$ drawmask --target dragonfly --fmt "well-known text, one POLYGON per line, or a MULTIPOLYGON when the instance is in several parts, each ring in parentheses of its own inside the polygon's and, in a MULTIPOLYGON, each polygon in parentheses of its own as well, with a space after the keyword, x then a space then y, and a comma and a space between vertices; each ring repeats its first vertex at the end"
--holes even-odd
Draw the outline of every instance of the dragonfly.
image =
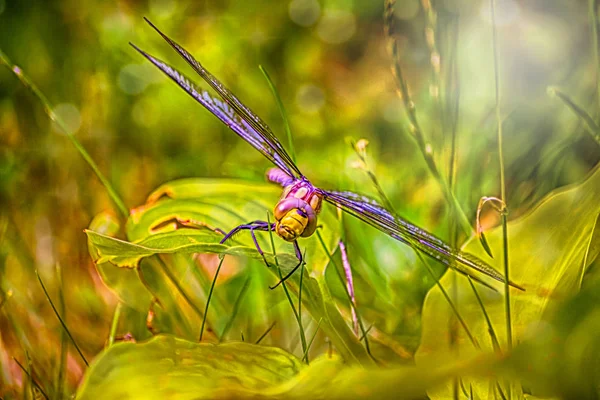
MULTIPOLYGON (((303 174, 266 123, 239 100, 236 96, 185 49, 158 29, 151 21, 144 19, 192 68, 219 96, 214 97, 172 66, 149 54, 132 43, 130 45, 171 79, 186 92, 239 136, 276 166, 266 173, 269 180, 282 186, 283 194, 274 209, 274 222, 254 221, 236 227, 224 235, 220 243, 224 243, 237 233, 244 230, 249 231, 258 252, 265 258, 264 253, 259 245, 255 235, 255 231, 273 231, 284 240, 293 244, 298 264, 279 281, 272 289, 291 276, 303 262, 303 256, 297 239, 311 237, 317 228, 318 215, 324 201, 337 207, 399 241, 457 271, 472 278, 485 285, 491 287, 472 272, 476 271, 500 282, 505 282, 504 276, 482 260, 473 255, 454 248, 436 236, 387 210, 374 199, 349 191, 335 191, 325 190, 315 186, 303 174)), ((509 281, 510 286, 523 290, 519 285, 509 281)))

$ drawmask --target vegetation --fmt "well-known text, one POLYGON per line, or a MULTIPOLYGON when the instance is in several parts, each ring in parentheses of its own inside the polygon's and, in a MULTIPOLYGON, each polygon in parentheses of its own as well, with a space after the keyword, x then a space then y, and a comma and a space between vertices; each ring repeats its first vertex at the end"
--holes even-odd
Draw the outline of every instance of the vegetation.
POLYGON ((509 0, 330 2, 311 0, 236 2, 155 0, 129 3, 7 2, 0 0, 0 335, 0 398, 397 398, 468 399, 596 398, 600 397, 598 262, 600 247, 600 60, 598 45, 598 5, 595 0, 527 2, 509 0), (355 191, 376 198, 390 210, 486 262, 526 290, 520 291, 482 276, 485 285, 449 269, 329 205, 324 205, 316 234, 299 242, 306 263, 283 284, 269 290, 297 263, 292 246, 275 235, 256 233, 269 268, 244 231, 223 245, 221 232, 253 220, 270 220, 282 189, 264 179, 270 163, 162 75, 128 45, 130 41, 193 76, 189 68, 145 25, 144 15, 186 48, 271 126, 306 176, 318 187, 355 191), (348 289, 340 240, 345 246, 355 285, 348 289))

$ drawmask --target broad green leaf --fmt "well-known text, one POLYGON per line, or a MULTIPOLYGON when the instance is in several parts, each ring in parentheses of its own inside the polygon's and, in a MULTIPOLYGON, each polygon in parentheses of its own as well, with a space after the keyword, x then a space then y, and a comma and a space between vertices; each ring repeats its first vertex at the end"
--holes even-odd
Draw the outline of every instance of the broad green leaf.
MULTIPOLYGON (((203 215, 209 215, 226 223, 211 227, 217 227, 226 231, 240 224, 254 220, 265 220, 267 211, 272 211, 281 194, 281 188, 272 184, 248 184, 240 181, 200 179, 183 179, 163 185, 149 196, 149 200, 156 202, 133 214, 128 222, 127 229, 129 237, 141 238, 153 231, 153 227, 175 218, 180 221, 191 220, 196 221, 203 215)), ((300 248, 306 248, 307 270, 309 274, 303 278, 303 305, 316 321, 322 318, 321 327, 344 358, 349 361, 369 364, 373 362, 340 313, 332 297, 325 280, 325 274, 328 263, 328 257, 315 237, 300 240, 300 248)), ((319 222, 323 227, 320 232, 329 249, 333 251, 339 240, 339 222, 332 207, 325 205, 319 216, 319 222)), ((294 274, 287 282, 291 291, 297 294, 299 285, 299 274, 294 274)), ((276 237, 278 259, 281 263, 281 251, 289 252, 289 245, 276 237)), ((250 235, 241 233, 235 239, 254 249, 250 235)), ((259 243, 264 251, 271 248, 266 235, 263 242, 259 239, 259 243)), ((277 277, 276 269, 271 267, 271 272, 277 277)), ((283 265, 284 272, 290 265, 283 265)), ((258 254, 253 249, 255 258, 258 254)), ((210 220, 209 224, 216 223, 210 220)))
MULTIPOLYGON (((157 254, 188 253, 216 253, 250 257, 259 260, 263 260, 255 248, 243 246, 229 246, 219 243, 222 236, 210 231, 205 231, 185 228, 149 236, 139 242, 134 243, 104 235, 89 230, 85 231, 98 257, 95 261, 99 263, 109 262, 120 267, 135 268, 141 259, 157 254)), ((284 254, 277 257, 286 268, 290 269, 298 263, 294 255, 284 254)), ((273 254, 265 253, 268 263, 274 264, 273 254)))
POLYGON ((546 320, 536 337, 525 342, 517 347, 506 363, 509 370, 523 380, 525 385, 539 396, 553 396, 564 399, 594 399, 600 396, 598 358, 600 351, 600 338, 598 334, 600 327, 600 290, 599 282, 595 281, 572 298, 558 305, 556 314, 546 320))
POLYGON ((218 345, 191 342, 165 335, 159 335, 145 343, 119 343, 106 350, 95 359, 87 371, 75 398, 80 400, 102 398, 127 399, 242 399, 246 398, 261 399, 356 399, 379 398, 411 399, 423 397, 426 390, 460 373, 477 370, 482 373, 492 365, 493 359, 480 357, 465 363, 451 363, 420 368, 410 367, 383 369, 373 366, 367 369, 343 363, 339 358, 322 357, 307 366, 294 356, 280 349, 241 342, 232 342, 218 345))
MULTIPOLYGON (((103 262, 96 262, 96 267, 103 281, 121 300, 131 307, 141 312, 147 312, 152 296, 142 284, 134 270, 123 270, 116 267, 111 263, 107 261, 103 262)), ((118 220, 111 213, 103 212, 94 217, 88 228, 103 235, 113 236, 118 232, 120 228, 118 220)), ((99 260, 100 256, 96 248, 91 239, 88 239, 88 249, 94 260, 99 260)))
MULTIPOLYGON (((543 316, 552 310, 556 301, 578 292, 582 268, 586 268, 598 255, 598 247, 593 245, 587 259, 587 265, 583 266, 584 257, 600 207, 600 168, 596 170, 581 184, 557 191, 548 196, 534 209, 526 215, 509 223, 508 228, 509 240, 510 278, 526 287, 525 293, 512 289, 510 293, 513 339, 515 344, 534 336, 543 316)), ((421 345, 417 354, 417 362, 431 361, 438 354, 449 351, 452 347, 462 356, 469 356, 479 352, 470 342, 462 328, 457 328, 455 343, 451 345, 451 336, 453 313, 438 288, 434 287, 428 294, 423 309, 423 325, 421 345)), ((440 282, 454 298, 460 313, 483 350, 492 350, 492 343, 484 315, 467 280, 448 270, 440 282)), ((497 285, 499 294, 481 287, 477 288, 502 348, 506 350, 506 326, 502 285, 497 285)), ((502 228, 498 227, 486 234, 494 254, 502 255, 502 228)), ((479 398, 488 398, 489 380, 468 380, 479 398)), ((485 257, 484 251, 476 240, 471 240, 466 246, 465 250, 480 257, 485 257)), ((433 399, 452 399, 451 386, 429 393, 433 399)), ((488 260, 496 269, 502 271, 501 256, 493 260, 488 260)))
MULTIPOLYGON (((130 268, 136 266, 142 258, 155 254, 184 253, 214 253, 240 255, 262 262, 248 232, 242 232, 224 246, 218 243, 222 236, 213 230, 217 228, 227 231, 243 223, 255 220, 266 220, 267 212, 271 212, 281 195, 281 188, 271 184, 249 184, 241 181, 205 179, 184 179, 165 184, 150 195, 148 203, 133 210, 126 226, 126 231, 129 242, 87 231, 88 236, 93 244, 99 262, 109 261, 116 265, 130 268)), ((373 362, 340 313, 325 282, 325 275, 328 257, 315 237, 300 240, 301 251, 306 251, 307 268, 303 284, 303 305, 316 321, 322 318, 321 328, 329 337, 344 359, 354 362, 369 364, 373 362)), ((325 205, 319 217, 321 234, 329 248, 332 252, 339 241, 339 223, 332 207, 325 205)), ((289 253, 292 249, 290 244, 276 238, 276 255, 284 273, 297 264, 295 256, 289 253)), ((274 262, 268 235, 258 232, 258 240, 270 264, 274 262)), ((299 274, 295 274, 286 282, 291 291, 297 294, 299 283, 299 274)), ((279 279, 275 268, 269 268, 274 275, 273 284, 279 279)), ((178 266, 168 266, 173 271, 179 271, 178 266)), ((184 279, 179 273, 177 278, 184 279)))

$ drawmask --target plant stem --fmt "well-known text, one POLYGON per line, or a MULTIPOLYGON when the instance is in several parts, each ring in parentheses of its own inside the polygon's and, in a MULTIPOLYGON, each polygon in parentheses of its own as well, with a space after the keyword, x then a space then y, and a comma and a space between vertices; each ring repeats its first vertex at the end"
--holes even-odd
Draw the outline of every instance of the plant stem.
POLYGON ((434 272, 420 252, 416 252, 423 265, 424 265, 440 290, 457 318, 464 329, 468 337, 475 348, 479 349, 480 347, 477 341, 472 334, 466 323, 462 317, 448 294, 439 281, 434 272))
POLYGON ((600 107, 600 56, 598 34, 598 8, 599 0, 589 0, 589 16, 592 34, 592 42, 594 59, 596 66, 596 85, 597 107, 600 107))
POLYGON ((305 360, 308 364, 308 353, 318 332, 318 330, 322 321, 322 317, 321 317, 318 322, 317 326, 309 342, 306 350, 304 354, 303 355, 302 360, 305 360))
POLYGON ((291 130, 285 109, 283 103, 275 86, 269 75, 266 70, 262 65, 259 65, 259 68, 267 81, 270 88, 274 96, 284 123, 284 126, 288 140, 289 149, 291 158, 294 163, 296 163, 295 149, 294 147, 291 130))
POLYGON ((115 308, 112 321, 109 335, 108 346, 109 347, 113 345, 115 340, 115 337, 119 321, 122 307, 122 303, 118 302, 115 308))
POLYGON ((246 279, 234 304, 233 308, 231 312, 231 316, 224 328, 220 336, 219 342, 221 342, 225 337, 232 325, 234 320, 237 315, 242 300, 249 287, 251 280, 250 276, 246 278, 246 279))
POLYGON ((219 264, 215 273, 215 275, 210 288, 206 303, 205 310, 203 316, 199 338, 199 342, 203 341, 202 340, 205 325, 211 298, 213 293, 214 289, 220 270, 226 256, 222 256, 220 260, 219 264))
POLYGON ((49 117, 65 134, 91 168, 108 192, 109 196, 116 206, 124 218, 128 218, 129 212, 124 203, 106 177, 103 175, 98 166, 83 146, 74 135, 70 133, 66 125, 60 116, 55 113, 51 104, 47 98, 35 84, 24 72, 21 68, 13 64, 4 53, 0 49, 0 64, 4 65, 14 73, 22 83, 26 87, 39 99, 43 106, 45 112, 49 117))
MULTIPOLYGON (((495 16, 496 10, 496 0, 490 0, 491 14, 494 70, 495 88, 495 112, 497 125, 498 145, 498 150, 500 174, 501 199, 506 206, 506 195, 505 170, 503 152, 503 137, 501 113, 500 102, 500 78, 498 62, 498 48, 495 16)), ((512 331, 509 286, 509 263, 508 240, 508 233, 506 213, 506 207, 504 212, 501 217, 503 236, 503 254, 504 276, 505 307, 507 346, 509 352, 512 348, 512 331)))
POLYGON ((469 221, 457 200, 451 191, 448 184, 440 172, 433 157, 431 146, 426 141, 418 120, 416 111, 416 107, 411 97, 410 92, 401 67, 397 41, 394 36, 395 32, 395 23, 394 10, 395 0, 386 0, 384 18, 385 32, 390 44, 393 62, 392 69, 398 91, 403 102, 410 122, 410 129, 425 162, 428 168, 438 183, 447 202, 455 214, 461 228, 468 236, 474 232, 469 221))
POLYGON ((370 346, 367 333, 364 327, 358 308, 352 301, 352 298, 343 277, 338 268, 337 264, 332 256, 323 239, 318 229, 315 232, 319 240, 322 247, 334 268, 335 271, 346 294, 348 300, 351 306, 355 310, 357 317, 358 322, 363 338, 364 336, 366 350, 370 357, 375 361, 375 359, 371 353, 370 346))
POLYGON ((260 344, 260 343, 268 334, 274 327, 275 326, 277 321, 274 321, 262 335, 256 340, 255 344, 260 344))
MULTIPOLYGON (((285 294, 292 309, 294 315, 299 327, 300 337, 302 345, 303 353, 307 351, 307 345, 306 338, 303 326, 301 317, 299 313, 296 309, 290 295, 285 281, 283 281, 283 276, 277 259, 275 246, 272 232, 273 231, 269 230, 269 234, 271 243, 272 251, 274 256, 275 262, 280 280, 285 294)), ((267 221, 270 226, 270 216, 267 212, 267 221)), ((299 291, 299 299, 301 298, 301 294, 299 291)), ((305 268, 302 264, 301 269, 305 268)), ((306 361, 308 364, 308 359, 306 361)))
POLYGON ((53 303, 40 276, 38 271, 36 270, 36 274, 39 282, 43 290, 45 295, 51 306, 55 314, 59 320, 62 326, 68 335, 77 351, 84 362, 86 366, 89 366, 88 362, 77 344, 70 332, 66 324, 61 317, 53 303))

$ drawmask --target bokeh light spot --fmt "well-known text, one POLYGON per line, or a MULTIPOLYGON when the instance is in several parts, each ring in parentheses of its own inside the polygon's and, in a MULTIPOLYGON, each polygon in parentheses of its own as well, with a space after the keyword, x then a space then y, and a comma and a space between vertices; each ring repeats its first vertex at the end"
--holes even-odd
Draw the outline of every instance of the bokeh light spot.
POLYGON ((318 1, 314 0, 294 0, 290 2, 288 10, 290 18, 292 21, 301 26, 307 27, 313 25, 318 19, 320 15, 321 10, 318 1))
POLYGON ((160 17, 168 17, 172 15, 176 9, 176 5, 175 1, 171 0, 149 0, 149 8, 151 13, 160 17))
POLYGON ((135 103, 132 110, 132 118, 135 123, 140 126, 149 128, 156 125, 160 118, 160 108, 156 104, 156 103, 147 99, 143 98, 135 103))
POLYGON ((145 66, 137 64, 130 64, 125 66, 120 70, 118 78, 118 84, 121 90, 128 94, 134 95, 139 94, 145 90, 148 84, 154 81, 152 74, 148 74, 148 70, 145 66))
POLYGON ((307 113, 316 113, 324 106, 325 102, 325 97, 323 92, 320 88, 316 86, 311 84, 307 84, 300 87, 296 94, 296 102, 299 108, 303 111, 307 113))
POLYGON ((52 122, 52 129, 56 132, 63 134, 67 134, 71 135, 75 133, 79 130, 82 121, 80 113, 78 109, 75 105, 68 103, 61 103, 56 106, 53 111, 61 120, 64 124, 67 131, 66 133, 56 122, 52 122))
POLYGON ((356 23, 354 15, 348 11, 338 10, 327 10, 324 14, 317 27, 317 31, 319 36, 324 42, 332 44, 340 44, 350 39, 354 34, 356 30, 356 23))

